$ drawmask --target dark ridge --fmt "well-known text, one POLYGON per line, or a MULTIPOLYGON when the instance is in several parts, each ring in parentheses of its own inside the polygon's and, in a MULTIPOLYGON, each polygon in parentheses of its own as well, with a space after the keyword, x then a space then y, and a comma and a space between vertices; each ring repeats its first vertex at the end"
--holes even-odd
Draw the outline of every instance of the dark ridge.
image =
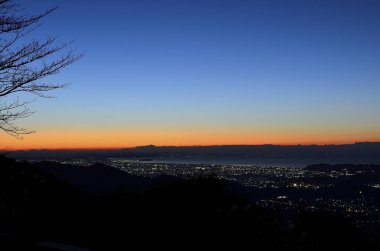
POLYGON ((45 161, 33 164, 37 168, 58 178, 65 181, 86 192, 92 194, 102 194, 113 193, 125 190, 141 190, 145 189, 150 185, 151 181, 150 179, 134 176, 115 168, 102 164, 96 164, 89 166, 81 167, 53 162, 45 161))
POLYGON ((125 153, 147 154, 158 155, 177 155, 181 156, 185 155, 196 156, 212 155, 217 156, 223 155, 228 156, 239 156, 243 155, 247 156, 266 157, 311 157, 315 156, 322 157, 342 157, 367 156, 380 157, 380 142, 364 142, 360 143, 341 145, 262 145, 231 145, 209 146, 163 146, 159 147, 151 145, 124 149, 125 153))
POLYGON ((252 157, 264 157, 279 158, 283 159, 288 158, 346 158, 350 159, 354 158, 361 159, 367 162, 380 163, 380 142, 366 142, 360 143, 341 145, 232 145, 210 146, 161 146, 159 147, 152 145, 131 148, 108 150, 35 150, 3 152, 11 157, 21 159, 48 159, 93 158, 97 159, 113 157, 145 158, 163 156, 229 156, 252 157))

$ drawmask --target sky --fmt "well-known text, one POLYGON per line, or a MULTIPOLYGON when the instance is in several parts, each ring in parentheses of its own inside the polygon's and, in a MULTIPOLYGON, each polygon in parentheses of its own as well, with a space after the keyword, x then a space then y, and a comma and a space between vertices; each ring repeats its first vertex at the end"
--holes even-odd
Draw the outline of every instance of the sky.
POLYGON ((51 36, 58 36, 58 42, 74 41, 73 46, 85 55, 82 59, 49 79, 58 83, 72 83, 69 87, 51 93, 57 98, 49 99, 38 98, 30 107, 37 112, 30 117, 17 121, 18 125, 37 131, 21 140, 0 132, 0 147, 10 149, 71 148, 113 148, 152 144, 161 145, 279 144, 341 144, 364 141, 380 141, 380 11, 380 1, 374 0, 234 0, 133 0, 84 1, 60 0, 17 1, 28 13, 35 14, 54 6, 60 7, 44 19, 43 25, 33 33, 34 38, 41 39, 51 36))

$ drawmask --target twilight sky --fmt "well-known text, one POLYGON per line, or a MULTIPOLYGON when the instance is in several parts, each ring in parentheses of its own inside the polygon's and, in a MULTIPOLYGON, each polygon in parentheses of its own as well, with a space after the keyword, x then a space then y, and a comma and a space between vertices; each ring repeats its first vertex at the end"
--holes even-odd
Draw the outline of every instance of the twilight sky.
POLYGON ((376 0, 228 0, 110 0, 106 1, 54 0, 15 0, 27 8, 28 13, 34 14, 56 5, 60 8, 44 19, 44 25, 33 34, 37 38, 44 38, 50 35, 57 35, 60 41, 74 40, 77 48, 86 56, 51 79, 57 82, 71 82, 71 87, 53 93, 58 99, 38 99, 30 106, 37 112, 29 118, 18 121, 18 125, 38 131, 20 141, 4 133, 0 133, 0 147, 15 149, 44 148, 86 148, 123 147, 149 144, 168 145, 251 144, 302 144, 349 143, 357 141, 380 141, 380 1, 376 0))

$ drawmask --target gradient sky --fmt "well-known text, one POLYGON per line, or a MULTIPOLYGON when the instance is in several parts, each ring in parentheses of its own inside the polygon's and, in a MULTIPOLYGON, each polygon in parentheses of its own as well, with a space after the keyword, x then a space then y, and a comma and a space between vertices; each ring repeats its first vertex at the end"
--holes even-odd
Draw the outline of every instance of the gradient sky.
POLYGON ((51 7, 60 6, 57 10, 45 19, 42 27, 33 34, 37 39, 56 34, 60 41, 74 40, 77 48, 86 56, 51 79, 57 82, 72 82, 71 87, 54 92, 58 99, 38 99, 31 106, 36 112, 32 117, 18 121, 18 125, 38 131, 20 141, 1 132, 0 147, 14 149, 45 148, 85 148, 122 147, 151 144, 162 145, 257 144, 302 144, 349 143, 357 141, 380 141, 380 1, 376 0, 298 0, 238 0, 232 1, 186 0, 133 0, 84 1, 76 0, 16 0, 32 14, 51 7))

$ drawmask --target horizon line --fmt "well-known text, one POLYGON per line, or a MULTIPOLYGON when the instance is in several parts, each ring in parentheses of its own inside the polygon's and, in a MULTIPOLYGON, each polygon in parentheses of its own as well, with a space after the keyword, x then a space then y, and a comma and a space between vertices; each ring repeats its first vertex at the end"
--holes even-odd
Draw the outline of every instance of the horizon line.
POLYGON ((273 144, 269 143, 265 144, 209 144, 201 145, 203 144, 195 145, 156 145, 152 144, 144 145, 131 146, 119 147, 96 147, 90 148, 82 147, 84 148, 78 147, 56 148, 30 148, 8 149, 4 149, 0 150, 0 152, 24 151, 66 151, 64 150, 71 151, 69 150, 76 151, 98 151, 105 150, 103 151, 111 150, 115 150, 130 149, 142 147, 207 147, 230 146, 338 146, 351 145, 367 143, 380 143, 380 141, 358 141, 360 142, 342 143, 321 143, 299 144, 273 144))

